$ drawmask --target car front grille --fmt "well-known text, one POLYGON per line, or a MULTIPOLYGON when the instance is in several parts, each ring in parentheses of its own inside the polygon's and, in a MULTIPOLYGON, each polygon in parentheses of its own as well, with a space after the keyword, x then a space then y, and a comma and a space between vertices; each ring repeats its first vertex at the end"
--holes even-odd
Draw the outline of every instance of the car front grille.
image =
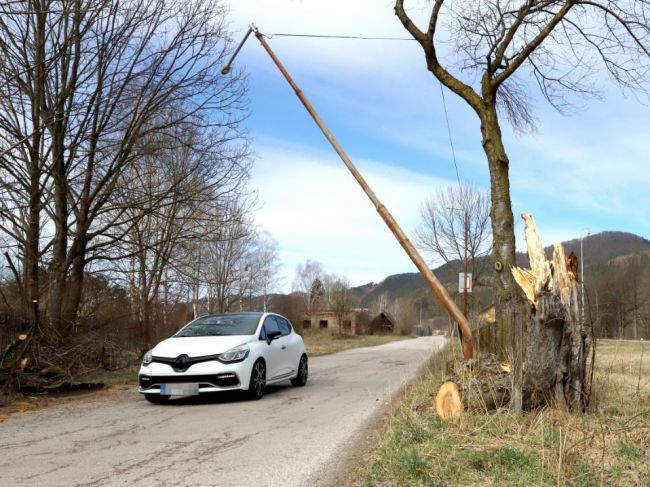
POLYGON ((179 383, 199 383, 199 390, 203 387, 221 387, 221 388, 238 386, 240 383, 238 376, 234 373, 220 373, 222 374, 202 375, 183 375, 157 376, 139 375, 139 384, 141 388, 146 389, 159 386, 160 384, 179 383))

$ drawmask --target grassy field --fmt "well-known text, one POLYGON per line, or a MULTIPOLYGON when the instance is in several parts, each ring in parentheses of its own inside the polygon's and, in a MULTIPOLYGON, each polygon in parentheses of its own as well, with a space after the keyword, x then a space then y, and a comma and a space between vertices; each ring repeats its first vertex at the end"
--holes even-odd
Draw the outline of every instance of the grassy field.
POLYGON ((503 410, 487 414, 466 412, 457 424, 439 421, 432 406, 435 392, 443 377, 444 364, 455 357, 453 350, 449 349, 435 360, 426 374, 406 391, 404 399, 392 414, 368 463, 353 479, 354 486, 397 486, 635 486, 650 487, 650 343, 646 343, 642 361, 642 342, 599 340, 597 347, 592 400, 589 413, 581 415, 551 410, 514 416, 503 410))
POLYGON ((411 337, 387 335, 333 335, 328 332, 313 332, 303 334, 303 337, 308 355, 314 357, 334 353, 353 348, 377 346, 399 340, 407 339, 411 337))

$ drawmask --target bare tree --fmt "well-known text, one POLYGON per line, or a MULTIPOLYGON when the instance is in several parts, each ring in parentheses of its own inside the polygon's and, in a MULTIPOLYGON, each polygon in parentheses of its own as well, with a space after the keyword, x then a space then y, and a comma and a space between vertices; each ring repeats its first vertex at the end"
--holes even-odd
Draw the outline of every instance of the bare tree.
POLYGON ((139 324, 143 343, 151 343, 151 322, 153 307, 160 302, 161 290, 169 291, 170 280, 177 280, 176 272, 184 258, 188 246, 196 240, 209 238, 213 222, 220 221, 219 207, 244 194, 249 173, 245 158, 224 158, 219 150, 215 151, 213 129, 203 132, 197 128, 181 133, 170 128, 168 133, 155 137, 155 144, 166 149, 144 155, 125 172, 124 184, 117 187, 112 199, 118 211, 123 211, 127 217, 124 229, 118 229, 123 236, 114 250, 128 278, 134 317, 139 324), (153 199, 153 203, 139 204, 153 199))
POLYGON ((499 292, 499 301, 506 302, 518 294, 510 270, 515 264, 515 242, 509 178, 509 161, 503 142, 500 126, 500 114, 504 114, 516 129, 526 130, 535 125, 524 73, 530 74, 546 99, 557 109, 567 113, 570 109, 569 95, 587 96, 598 94, 594 76, 602 65, 612 79, 625 88, 646 90, 650 65, 650 25, 648 17, 650 2, 646 0, 523 0, 517 1, 483 0, 475 2, 434 0, 427 26, 423 30, 415 24, 406 12, 403 0, 396 0, 395 11, 402 24, 421 46, 424 52, 427 69, 445 86, 464 100, 476 113, 481 123, 482 143, 489 166, 491 182, 491 212, 493 241, 493 257, 499 292), (453 45, 451 59, 442 59, 442 24, 448 27, 447 36, 453 45))
POLYGON ((326 275, 321 264, 317 260, 307 259, 305 263, 297 266, 295 278, 293 284, 293 291, 299 293, 303 297, 304 311, 308 314, 315 310, 317 303, 321 300, 324 295, 324 290, 323 281, 326 275))
POLYGON ((377 297, 371 302, 369 306, 369 310, 372 316, 375 316, 379 314, 384 311, 389 311, 392 302, 390 298, 389 293, 385 291, 377 297))
POLYGON ((250 201, 241 198, 231 202, 228 206, 221 210, 219 220, 210 226, 210 230, 205 239, 197 242, 200 248, 196 249, 201 256, 202 261, 199 273, 203 275, 201 280, 205 283, 209 302, 208 311, 225 312, 229 310, 233 303, 241 302, 245 294, 250 288, 250 274, 252 270, 250 266, 250 257, 255 238, 254 228, 250 219, 250 201))
POLYGON ((280 268, 278 251, 278 244, 268 231, 260 231, 256 236, 249 265, 252 270, 252 281, 250 285, 254 293, 262 295, 263 311, 267 311, 267 300, 269 295, 279 283, 280 278, 278 273, 280 268))
POLYGON ((339 330, 339 335, 345 332, 344 322, 345 314, 352 310, 357 302, 356 297, 352 291, 350 282, 347 277, 341 277, 333 275, 329 277, 326 289, 326 293, 329 310, 335 313, 338 322, 339 330))
MULTIPOLYGON (((45 257, 49 277, 48 318, 60 333, 65 333, 76 318, 81 298, 85 268, 91 259, 101 258, 103 250, 119 241, 129 223, 135 223, 125 211, 115 211, 112 196, 127 168, 145 152, 158 150, 154 145, 143 146, 142 140, 175 127, 219 126, 223 142, 239 138, 238 123, 245 114, 242 77, 227 78, 217 75, 227 51, 228 33, 225 26, 225 8, 220 1, 190 1, 179 4, 168 0, 125 1, 109 0, 26 0, 6 3, 0 23, 0 90, 0 136, 12 149, 0 159, 3 170, 15 172, 13 176, 28 203, 13 204, 6 212, 20 225, 21 233, 15 236, 22 247, 31 303, 40 300, 38 275, 39 257, 45 257), (53 236, 42 235, 44 214, 55 231, 53 236)), ((148 199, 138 203, 143 206, 152 202, 148 199)))
POLYGON ((440 258, 446 263, 456 260, 463 261, 465 254, 465 226, 467 222, 467 257, 470 271, 473 275, 474 281, 478 280, 484 268, 477 261, 491 252, 491 235, 489 221, 489 194, 474 186, 468 185, 462 186, 451 186, 440 190, 430 199, 425 202, 420 209, 421 221, 416 233, 416 245, 427 254, 434 258, 440 258))
MULTIPOLYGON (((509 304, 524 302, 521 292, 517 287, 511 270, 515 265, 515 241, 509 177, 509 161, 503 141, 500 125, 500 114, 504 114, 516 130, 530 130, 535 125, 525 73, 533 78, 545 99, 561 112, 570 112, 570 95, 597 96, 597 74, 601 65, 612 79, 622 87, 647 92, 650 66, 650 0, 482 0, 473 2, 434 0, 427 24, 424 28, 418 27, 405 11, 404 0, 396 0, 395 12, 404 27, 423 48, 427 68, 440 82, 466 102, 475 112, 481 123, 482 145, 488 162, 491 184, 491 219, 493 238, 493 257, 497 287, 497 323, 506 322, 509 304), (450 51, 453 59, 444 59, 442 47, 444 34, 454 46, 450 51), (447 32, 443 33, 442 25, 447 26, 447 32)), ((543 348, 543 344, 529 344, 527 361, 536 360, 534 347, 543 348)), ((586 402, 582 400, 571 406, 579 408, 586 402)), ((515 399, 515 409, 521 407, 515 399)))

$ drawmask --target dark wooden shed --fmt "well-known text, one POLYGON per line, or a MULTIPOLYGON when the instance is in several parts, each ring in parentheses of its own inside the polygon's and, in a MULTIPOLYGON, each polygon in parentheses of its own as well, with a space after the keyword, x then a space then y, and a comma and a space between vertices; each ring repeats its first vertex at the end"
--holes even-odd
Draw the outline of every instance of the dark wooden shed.
POLYGON ((396 322, 393 316, 389 312, 384 311, 379 314, 374 318, 371 321, 368 328, 371 335, 383 335, 392 334, 396 326, 396 322))

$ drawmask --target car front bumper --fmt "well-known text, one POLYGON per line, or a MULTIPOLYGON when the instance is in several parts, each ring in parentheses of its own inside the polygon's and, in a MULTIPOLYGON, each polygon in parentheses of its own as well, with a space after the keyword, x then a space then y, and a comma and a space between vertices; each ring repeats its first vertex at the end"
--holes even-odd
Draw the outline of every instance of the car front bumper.
POLYGON ((198 384, 198 393, 208 393, 232 390, 248 390, 252 367, 252 362, 249 357, 243 361, 236 363, 223 363, 216 361, 202 362, 193 365, 183 372, 175 371, 171 365, 153 362, 146 366, 142 365, 139 371, 139 392, 145 394, 161 394, 161 384, 198 384))

